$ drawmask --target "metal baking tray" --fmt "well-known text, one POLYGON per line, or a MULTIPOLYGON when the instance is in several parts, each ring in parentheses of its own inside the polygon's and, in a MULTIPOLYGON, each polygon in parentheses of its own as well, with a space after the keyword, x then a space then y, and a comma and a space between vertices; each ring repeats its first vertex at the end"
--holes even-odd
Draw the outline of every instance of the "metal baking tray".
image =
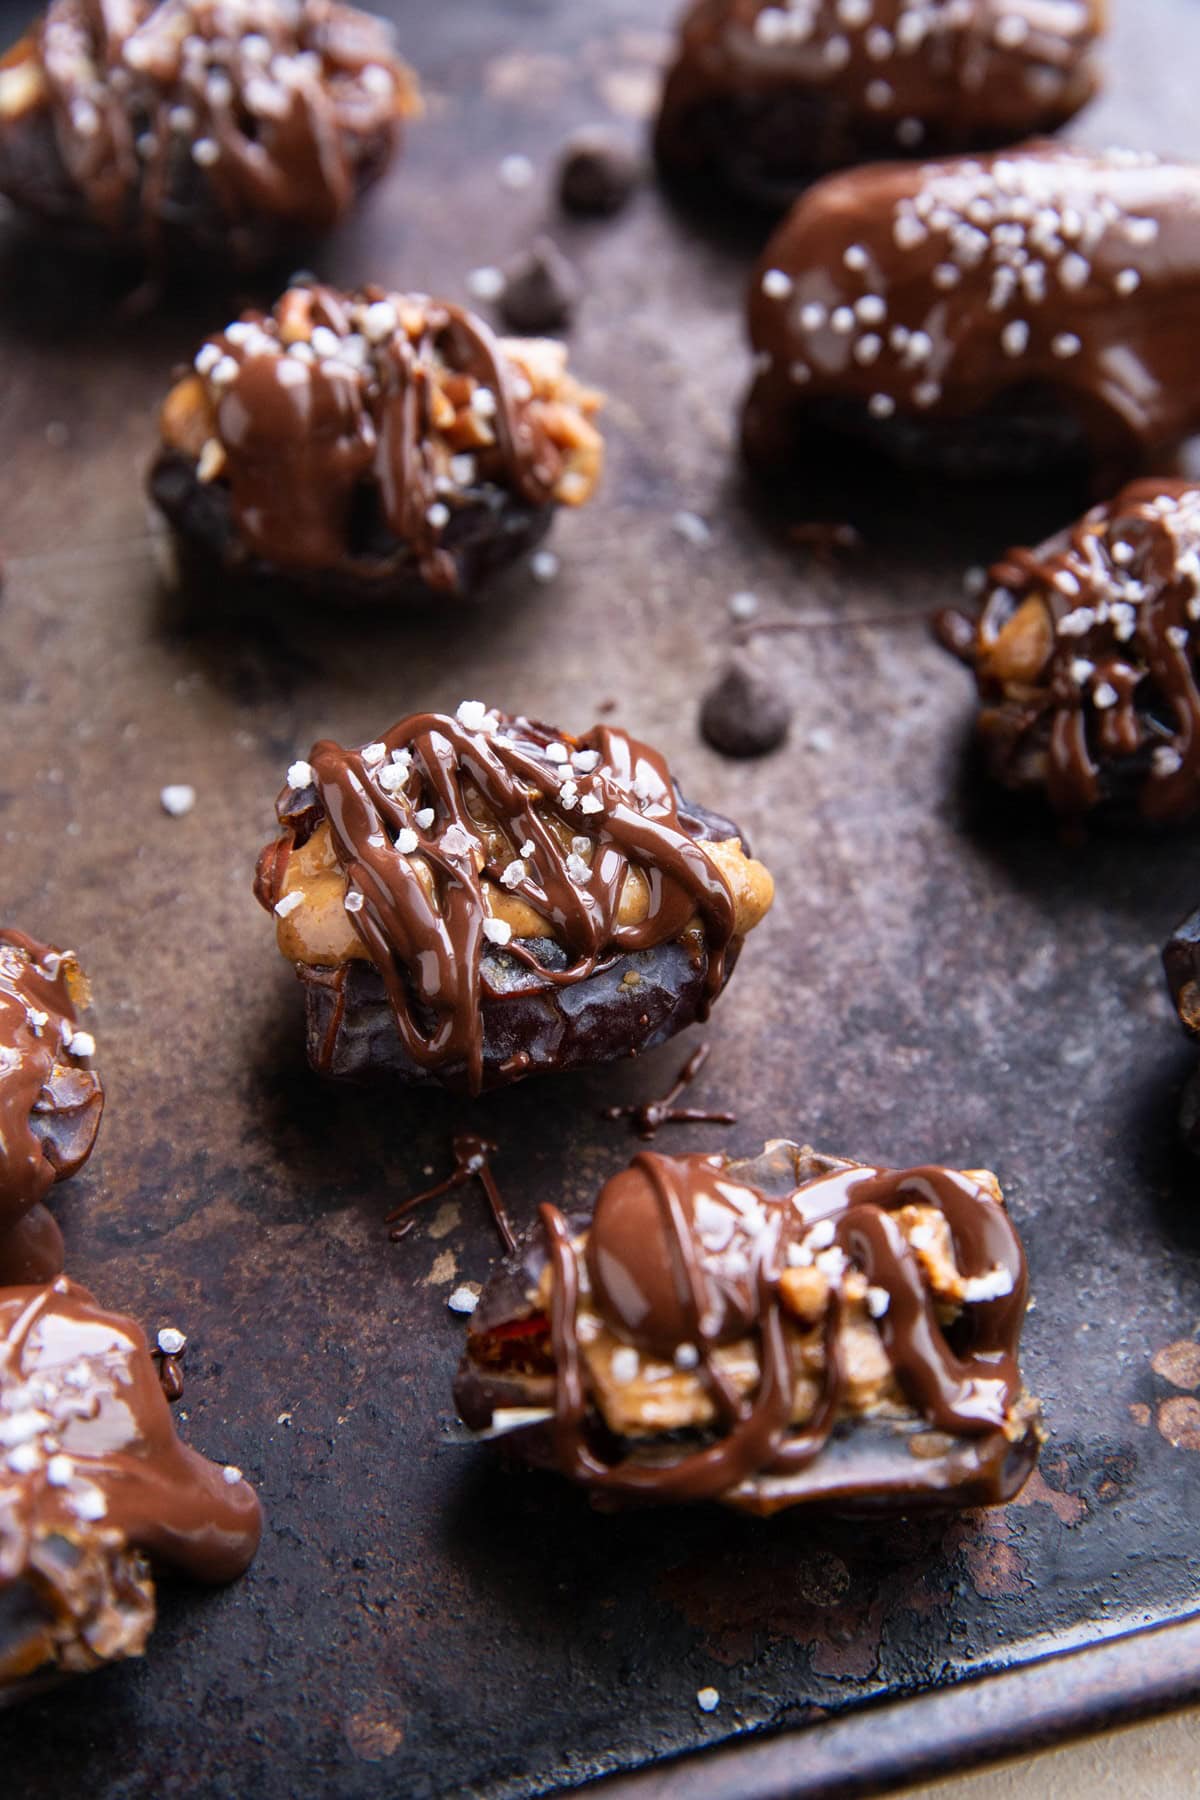
MULTIPOLYGON (((1045 490, 846 497, 866 547, 830 563, 791 541, 750 505, 731 455, 736 401, 748 373, 739 307, 753 234, 702 229, 648 186, 616 223, 566 226, 546 200, 554 151, 574 123, 615 115, 642 129, 674 0, 497 0, 395 11, 430 104, 403 163, 354 222, 317 253, 321 273, 461 295, 470 268, 504 261, 548 221, 587 279, 574 363, 608 391, 609 474, 598 502, 555 527, 561 574, 542 586, 516 571, 474 606, 404 617, 283 615, 271 624, 182 615, 161 587, 141 488, 158 398, 201 335, 270 287, 188 292, 140 313, 116 279, 0 236, 0 683, 6 712, 0 790, 3 917, 80 950, 94 979, 108 1108, 97 1155, 58 1200, 74 1275, 152 1328, 174 1322, 190 1334, 181 1425, 196 1446, 244 1467, 261 1489, 269 1525, 252 1573, 223 1593, 167 1587, 149 1658, 61 1688, 0 1721, 7 1787, 27 1800, 48 1796, 528 1796, 617 1772, 635 1794, 845 1795, 1053 1738, 1200 1693, 1197 1399, 1169 1379, 1200 1320, 1200 1209, 1172 1139, 1179 1089, 1194 1060, 1165 1003, 1157 949, 1200 881, 1196 838, 1104 838, 1070 849, 1026 812, 995 808, 965 759, 969 684, 927 634, 926 614, 960 595, 963 570, 1062 522, 1076 499, 1045 490), (448 1394, 463 1328, 445 1302, 456 1281, 484 1277, 497 1249, 481 1201, 464 1192, 389 1245, 382 1215, 447 1167, 451 1131, 468 1125, 492 1138, 508 1207, 524 1220, 542 1199, 584 1204, 635 1145, 600 1107, 661 1092, 685 1054, 678 1043, 641 1063, 468 1101, 324 1087, 303 1065, 300 995, 248 890, 284 767, 321 734, 360 742, 406 711, 467 696, 585 728, 601 703, 667 751, 690 792, 738 818, 778 875, 778 903, 715 1012, 700 1095, 739 1112, 736 1128, 676 1130, 661 1145, 753 1148, 782 1133, 864 1159, 994 1167, 1026 1238, 1036 1294, 1025 1359, 1052 1429, 1040 1472, 1017 1504, 991 1514, 885 1524, 739 1519, 716 1510, 595 1514, 582 1495, 458 1441, 448 1394), (725 650, 735 589, 797 628, 762 641, 797 704, 790 744, 762 763, 726 764, 699 742, 696 701, 725 650), (172 820, 157 799, 166 782, 195 784, 195 811, 172 820), (671 527, 680 508, 710 521, 712 545, 697 549, 671 527), (532 159, 533 184, 514 192, 497 172, 513 153, 532 159)), ((1076 135, 1200 155, 1200 8, 1183 0, 1117 5, 1109 90, 1076 135)))

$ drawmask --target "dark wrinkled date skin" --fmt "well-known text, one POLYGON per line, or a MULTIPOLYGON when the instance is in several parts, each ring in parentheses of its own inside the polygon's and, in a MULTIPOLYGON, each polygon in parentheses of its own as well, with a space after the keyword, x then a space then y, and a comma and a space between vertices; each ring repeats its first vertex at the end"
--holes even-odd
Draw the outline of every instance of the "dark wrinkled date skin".
MULTIPOLYGON (((1200 909, 1182 922, 1164 947, 1163 958, 1168 986, 1182 1025, 1189 1037, 1200 1044, 1200 909)), ((1182 1141, 1193 1155, 1200 1157, 1200 1069, 1188 1081, 1180 1104, 1179 1125, 1182 1141)))
MULTIPOLYGON (((167 448, 158 454, 147 478, 150 495, 172 529, 182 598, 192 608, 238 610, 245 604, 268 610, 300 604, 315 608, 331 604, 364 609, 418 606, 448 597, 445 589, 436 594, 422 577, 414 549, 386 536, 332 569, 290 568, 285 571, 249 551, 239 536, 228 489, 220 483, 201 483, 194 458, 167 448)), ((538 506, 489 482, 467 496, 467 503, 456 508, 441 545, 453 560, 456 574, 450 598, 466 598, 490 577, 536 547, 549 531, 556 509, 553 505, 538 506)))

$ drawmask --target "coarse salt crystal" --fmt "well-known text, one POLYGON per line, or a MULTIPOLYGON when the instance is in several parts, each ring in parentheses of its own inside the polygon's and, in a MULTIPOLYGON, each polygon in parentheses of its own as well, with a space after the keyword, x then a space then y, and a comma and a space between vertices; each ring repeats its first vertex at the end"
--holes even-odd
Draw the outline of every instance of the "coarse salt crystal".
POLYGON ((161 789, 160 802, 165 812, 174 817, 183 817, 193 809, 196 799, 196 790, 189 784, 171 784, 161 789))
POLYGON ((387 746, 383 742, 375 741, 364 746, 361 752, 362 760, 368 768, 375 767, 384 762, 387 756, 387 746))
POLYGON ((304 789, 313 783, 313 771, 310 763, 302 759, 298 759, 289 766, 287 773, 288 785, 294 789, 304 789))
POLYGON ((610 1370, 613 1381, 621 1385, 627 1385, 636 1379, 639 1372, 640 1360, 636 1349, 628 1346, 621 1346, 613 1352, 610 1363, 610 1370))
POLYGON ((698 1690, 696 1694, 696 1700, 699 1707, 703 1712, 710 1713, 716 1710, 720 1701, 719 1691, 715 1687, 707 1686, 698 1690))
POLYGON ((302 890, 294 889, 282 897, 274 906, 274 913, 281 918, 286 918, 304 903, 305 896, 302 890))
POLYGON ((447 1308, 461 1314, 472 1314, 479 1304, 480 1295, 477 1286, 465 1284, 454 1289, 447 1301, 447 1308))
POLYGON ((492 943, 501 946, 507 945, 512 937, 512 928, 507 921, 489 917, 484 919, 482 927, 484 936, 492 943))
POLYGON ((363 910, 364 897, 361 891, 352 888, 347 890, 343 901, 345 912, 353 914, 363 910))
POLYGON ((160 1329, 157 1335, 157 1347, 164 1355, 177 1356, 183 1353, 187 1343, 186 1335, 177 1328, 168 1326, 160 1329))

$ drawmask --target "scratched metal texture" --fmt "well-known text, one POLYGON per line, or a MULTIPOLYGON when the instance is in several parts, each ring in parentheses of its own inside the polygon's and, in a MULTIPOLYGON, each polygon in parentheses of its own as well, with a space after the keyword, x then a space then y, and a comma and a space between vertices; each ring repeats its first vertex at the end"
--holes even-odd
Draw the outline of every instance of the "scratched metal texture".
MULTIPOLYGON (((546 176, 569 126, 614 115, 639 131, 664 46, 669 0, 509 0, 473 5, 396 8, 430 103, 401 168, 316 260, 323 274, 464 295, 467 270, 513 254, 547 218, 587 276, 573 357, 608 393, 609 476, 595 505, 555 527, 562 573, 543 586, 516 572, 474 607, 393 619, 280 617, 272 628, 185 617, 162 594, 140 485, 168 372, 230 314, 231 296, 193 289, 138 317, 119 311, 120 286, 0 232, 0 531, 7 574, 0 604, 0 895, 5 919, 80 950, 94 979, 108 1111, 92 1165, 58 1199, 73 1274, 153 1328, 176 1323, 190 1334, 181 1422, 192 1444, 246 1468, 266 1503, 266 1538, 250 1576, 224 1593, 165 1588, 149 1659, 81 1681, 0 1720, 6 1790, 30 1800, 53 1796, 522 1796, 1003 1667, 1196 1608, 1199 1410, 1178 1345, 1200 1321, 1200 1229, 1193 1174, 1172 1152, 1172 1113, 1193 1059, 1165 1005, 1157 949, 1200 881, 1196 840, 1104 839, 1070 850, 1026 813, 996 810, 964 760, 969 684, 926 634, 927 611, 957 597, 964 568, 1062 521, 1075 501, 1056 492, 924 493, 887 510, 861 497, 864 553, 824 567, 750 508, 730 456, 735 403, 747 373, 738 306, 754 233, 702 229, 647 187, 618 222, 569 227, 552 217, 546 176), (474 1195, 442 1208, 391 1247, 381 1215, 446 1165, 450 1131, 469 1126, 496 1138, 498 1178, 522 1221, 545 1199, 581 1205, 635 1147, 599 1107, 661 1091, 683 1052, 469 1102, 325 1087, 303 1066, 300 996, 248 891, 284 767, 318 735, 362 741, 406 711, 469 696, 585 728, 602 702, 668 752, 691 793, 739 818, 778 876, 778 902, 717 1009, 700 1097, 738 1109, 736 1129, 675 1132, 662 1147, 755 1147, 782 1132, 860 1158, 994 1167, 1029 1247, 1035 1295, 1025 1359, 1051 1428, 1041 1473, 1007 1510, 930 1523, 746 1522, 716 1510, 598 1516, 578 1493, 455 1442, 448 1392, 463 1327, 445 1303, 456 1281, 485 1278, 497 1247, 474 1195), (697 739, 696 702, 728 641, 727 599, 744 588, 800 629, 763 641, 797 707, 791 743, 758 764, 723 763, 697 739), (689 546, 669 522, 684 507, 712 522, 711 548, 689 546), (158 806, 165 782, 194 783, 195 811, 173 821, 158 806), (507 190, 497 165, 518 151, 533 159, 533 186, 507 190), (694 1695, 712 1684, 721 1704, 704 1716, 694 1695)), ((1199 153, 1200 8, 1180 0, 1118 4, 1110 93, 1077 128, 1080 138, 1199 153)))

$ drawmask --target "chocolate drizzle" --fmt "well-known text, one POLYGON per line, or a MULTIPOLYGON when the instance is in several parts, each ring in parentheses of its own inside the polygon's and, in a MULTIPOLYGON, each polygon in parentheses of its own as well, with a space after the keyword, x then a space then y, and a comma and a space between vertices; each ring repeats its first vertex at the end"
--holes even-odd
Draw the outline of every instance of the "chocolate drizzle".
POLYGON ((683 1123, 716 1123, 730 1125, 737 1123, 737 1115, 728 1111, 676 1105, 677 1100, 698 1076, 709 1058, 711 1046, 706 1041, 697 1046, 680 1070, 676 1079, 666 1094, 659 1099, 604 1108, 600 1117, 614 1121, 627 1116, 638 1135, 646 1140, 652 1139, 664 1124, 683 1123))
POLYGON ((1200 806, 1200 686, 1197 679, 1200 622, 1200 486, 1185 481, 1148 480, 1130 484, 1109 503, 1092 509, 1078 524, 1034 550, 1010 550, 990 571, 988 596, 977 622, 952 613, 938 621, 943 641, 974 669, 981 699, 979 729, 991 769, 999 780, 1012 787, 1043 786, 1054 810, 1066 818, 1081 818, 1106 801, 1131 804, 1146 821, 1168 824, 1193 816, 1200 806))
POLYGON ((714 172, 767 198, 774 187, 794 186, 807 174, 874 157, 992 147, 1059 126, 1086 102, 1098 86, 1093 52, 1104 23, 1100 0, 1067 0, 1049 7, 1037 0, 862 0, 693 0, 682 23, 678 56, 667 79, 657 132, 658 151, 670 166, 686 170, 714 164, 714 172))
POLYGON ((310 752, 311 790, 285 790, 277 809, 289 836, 263 853, 256 892, 265 906, 277 904, 292 851, 327 820, 336 861, 348 884, 345 905, 354 930, 383 979, 404 1050, 418 1067, 431 1070, 461 1063, 474 1092, 483 1078, 483 999, 499 990, 484 964, 485 946, 510 967, 518 965, 544 990, 579 985, 623 953, 694 936, 693 961, 703 964, 706 999, 718 994, 735 935, 736 909, 729 883, 682 817, 668 767, 658 753, 615 728, 601 725, 580 739, 559 739, 546 727, 465 704, 457 717, 428 713, 406 718, 378 742, 356 751, 323 741, 310 752), (545 931, 523 938, 492 916, 483 878, 533 910, 545 931), (645 882, 646 905, 641 917, 621 918, 622 901, 631 871, 645 882))
MULTIPOLYGON (((1026 1270, 1019 1241, 998 1200, 973 1176, 934 1166, 895 1171, 821 1159, 786 1144, 768 1150, 789 1155, 800 1185, 771 1194, 746 1179, 749 1170, 718 1156, 672 1158, 645 1151, 603 1188, 582 1250, 563 1216, 551 1205, 540 1209, 550 1262, 549 1325, 553 1372, 554 1463, 563 1473, 601 1492, 681 1501, 732 1496, 748 1484, 798 1476, 821 1457, 846 1417, 853 1418, 840 1328, 846 1307, 848 1271, 863 1282, 888 1362, 908 1406, 927 1430, 965 1440, 1018 1444, 1032 1429, 1016 1358, 1026 1299, 1026 1270), (616 1443, 597 1428, 580 1328, 580 1298, 586 1290, 591 1315, 621 1346, 694 1373, 710 1400, 713 1424, 702 1445, 616 1443), (794 1420, 798 1367, 790 1344, 797 1320, 789 1305, 789 1284, 806 1271, 825 1283, 826 1296, 811 1324, 823 1344, 817 1391, 806 1418, 794 1420), (960 1319, 947 1328, 914 1240, 910 1207, 940 1216, 948 1230, 961 1302, 960 1319), (746 1339, 757 1343, 757 1385, 744 1395, 733 1386, 715 1353, 746 1339)), ((486 1291, 479 1311, 478 1342, 502 1326, 486 1291)))
POLYGON ((764 254, 750 288, 750 331, 761 369, 746 406, 747 451, 764 465, 786 453, 808 419, 857 419, 861 431, 901 446, 935 441, 975 419, 1027 442, 1037 425, 1049 454, 1079 456, 1081 440, 1092 462, 1129 463, 1188 434, 1200 421, 1200 367, 1192 321, 1200 298, 1200 169, 1128 151, 1095 153, 1038 143, 975 160, 874 166, 819 182, 799 202, 764 254))
POLYGON ((89 1064, 92 1040, 78 1029, 76 998, 86 996, 86 986, 73 955, 44 946, 18 930, 0 930, 0 1284, 49 1279, 63 1268, 63 1246, 57 1227, 41 1204, 54 1182, 74 1174, 90 1153, 103 1109, 103 1091, 89 1064))
POLYGON ((490 1167, 490 1157, 498 1147, 472 1134, 457 1134, 451 1142, 456 1166, 448 1177, 402 1203, 385 1217, 385 1223, 391 1224, 403 1217, 407 1222, 389 1234, 393 1242, 402 1239, 412 1227, 411 1213, 429 1201, 475 1180, 482 1186, 496 1227, 506 1251, 511 1252, 517 1244, 508 1213, 490 1167))
POLYGON ((395 54, 386 25, 364 12, 324 0, 167 0, 119 5, 112 0, 52 0, 26 47, 0 79, 0 182, 17 201, 48 212, 78 211, 107 232, 160 249, 164 231, 190 216, 215 240, 217 219, 228 232, 224 246, 242 260, 257 260, 277 247, 270 231, 283 224, 292 232, 329 229, 388 160, 398 144, 402 120, 420 108, 413 76, 395 54), (6 156, 4 139, 45 118, 61 170, 57 184, 48 170, 34 187, 15 142, 6 156))
POLYGON ((48 1286, 9 1288, 0 1298, 0 1583, 26 1578, 39 1543, 57 1536, 86 1546, 91 1539, 141 1553, 205 1581, 224 1582, 242 1573, 256 1551, 262 1526, 258 1500, 238 1470, 216 1466, 178 1441, 154 1363, 142 1333, 130 1319, 102 1310, 86 1290, 62 1277, 48 1286))
MULTIPOLYGON (((591 484, 572 469, 572 450, 555 441, 550 428, 564 413, 542 405, 556 386, 559 400, 590 411, 599 402, 565 378, 556 347, 530 346, 526 353, 541 359, 540 393, 517 359, 522 346, 498 340, 482 320, 450 302, 395 294, 373 286, 351 295, 313 282, 288 289, 269 315, 252 311, 207 342, 194 360, 201 394, 185 382, 164 408, 164 432, 188 438, 203 482, 215 482, 229 495, 233 525, 245 553, 281 570, 340 570, 349 560, 368 572, 405 545, 428 587, 451 592, 459 582, 454 550, 461 514, 499 491, 533 511, 584 498, 591 484)), ((574 427, 598 466, 598 436, 580 412, 574 427)))

